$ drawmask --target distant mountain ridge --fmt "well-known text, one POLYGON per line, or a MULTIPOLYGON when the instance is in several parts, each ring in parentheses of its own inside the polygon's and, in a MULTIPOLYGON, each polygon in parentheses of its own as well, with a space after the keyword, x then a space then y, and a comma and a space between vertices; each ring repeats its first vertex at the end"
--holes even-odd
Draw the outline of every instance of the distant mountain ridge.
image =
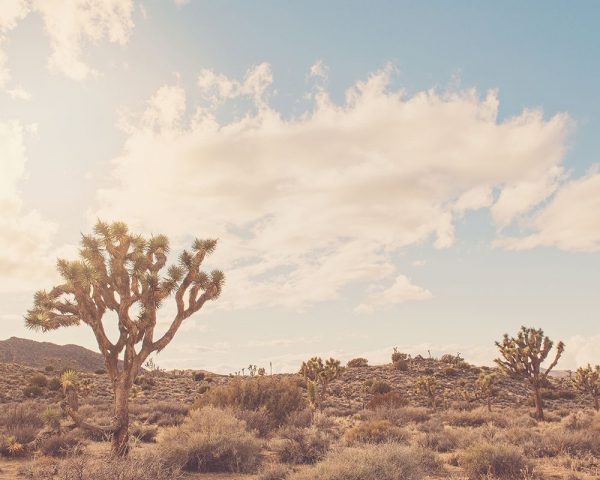
POLYGON ((101 354, 80 346, 71 344, 65 345, 59 345, 48 342, 40 342, 16 337, 12 337, 6 340, 0 340, 0 362, 7 363, 16 363, 38 369, 42 369, 48 366, 52 366, 56 369, 71 368, 78 370, 93 371, 105 368, 103 356, 101 354))

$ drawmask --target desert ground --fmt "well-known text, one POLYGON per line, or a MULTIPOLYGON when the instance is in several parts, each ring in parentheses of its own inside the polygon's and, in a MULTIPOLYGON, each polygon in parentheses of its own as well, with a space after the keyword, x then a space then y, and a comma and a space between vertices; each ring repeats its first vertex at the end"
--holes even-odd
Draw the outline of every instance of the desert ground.
MULTIPOLYGON (((498 374, 494 390, 487 397, 478 392, 478 379, 496 370, 474 366, 455 356, 449 354, 441 358, 406 358, 403 364, 368 366, 364 360, 353 361, 319 389, 316 399, 306 376, 300 375, 221 375, 189 370, 146 370, 137 380, 130 399, 132 449, 125 460, 110 456, 110 443, 79 428, 63 413, 64 395, 59 372, 51 367, 38 369, 12 363, 0 363, 0 479, 159 479, 175 478, 289 480, 320 479, 551 479, 588 480, 600 478, 600 416, 594 412, 592 399, 573 388, 571 373, 551 377, 543 389, 545 421, 535 420, 529 386, 521 380, 498 374), (432 389, 421 388, 423 378, 430 379, 432 389)), ((105 371, 79 372, 82 416, 98 424, 110 422, 112 400, 110 383, 105 371)))

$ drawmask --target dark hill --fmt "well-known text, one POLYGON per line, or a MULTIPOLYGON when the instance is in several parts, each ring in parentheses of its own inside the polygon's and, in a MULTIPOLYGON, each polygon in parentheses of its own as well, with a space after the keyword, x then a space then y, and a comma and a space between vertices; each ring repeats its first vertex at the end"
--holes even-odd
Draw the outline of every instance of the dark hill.
POLYGON ((12 337, 6 340, 0 341, 0 362, 9 363, 16 363, 38 369, 42 369, 49 365, 53 366, 57 370, 64 368, 73 368, 77 370, 82 370, 93 371, 104 368, 104 361, 101 354, 77 345, 58 345, 47 342, 42 342, 14 337, 12 337))

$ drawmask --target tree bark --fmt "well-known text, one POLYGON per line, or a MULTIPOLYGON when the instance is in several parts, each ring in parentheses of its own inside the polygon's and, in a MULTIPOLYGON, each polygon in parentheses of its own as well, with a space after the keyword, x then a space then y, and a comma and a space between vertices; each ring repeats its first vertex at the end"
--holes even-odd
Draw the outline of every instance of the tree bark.
POLYGON ((128 404, 130 388, 126 380, 120 380, 115 385, 115 402, 114 407, 115 427, 112 439, 112 453, 119 456, 126 456, 129 451, 129 411, 128 404))
POLYGON ((534 386, 533 396, 535 408, 536 410, 536 415, 535 415, 537 420, 544 420, 543 405, 542 401, 540 388, 536 386, 534 386))

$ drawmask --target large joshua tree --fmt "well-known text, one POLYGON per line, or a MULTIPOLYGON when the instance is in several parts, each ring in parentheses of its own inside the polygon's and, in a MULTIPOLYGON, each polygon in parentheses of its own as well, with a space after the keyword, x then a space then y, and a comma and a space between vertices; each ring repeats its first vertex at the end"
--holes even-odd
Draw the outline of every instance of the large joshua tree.
POLYGON ((91 235, 82 235, 78 260, 70 261, 59 259, 56 267, 64 282, 48 291, 42 290, 35 293, 33 306, 24 318, 28 328, 47 331, 83 323, 89 326, 94 333, 114 390, 114 419, 110 426, 99 426, 88 423, 77 412, 78 401, 71 385, 66 407, 67 412, 76 424, 86 429, 100 431, 112 437, 112 450, 120 456, 128 453, 129 426, 129 413, 128 402, 131 388, 142 366, 150 354, 163 350, 173 338, 184 320, 200 310, 207 301, 216 299, 220 295, 224 281, 224 274, 216 269, 209 274, 200 270, 203 260, 215 250, 216 240, 195 240, 190 251, 184 250, 179 257, 179 265, 171 265, 164 274, 169 248, 168 237, 160 235, 147 238, 130 233, 126 224, 119 222, 109 224, 98 221, 91 235), (173 318, 165 332, 158 338, 154 339, 158 310, 166 299, 174 294, 176 309, 173 318), (109 321, 114 321, 118 330, 116 341, 110 341, 104 324, 109 321), (115 312, 108 321, 105 316, 109 311, 115 312))
POLYGON ((544 419, 543 406, 541 395, 541 388, 547 380, 549 373, 557 364, 566 346, 561 340, 557 345, 554 358, 547 368, 543 370, 542 365, 547 358, 553 346, 553 341, 544 335, 543 329, 527 328, 523 326, 516 337, 510 337, 505 333, 502 342, 495 342, 502 357, 495 360, 501 370, 505 373, 529 382, 536 410, 536 417, 539 421, 544 419))

